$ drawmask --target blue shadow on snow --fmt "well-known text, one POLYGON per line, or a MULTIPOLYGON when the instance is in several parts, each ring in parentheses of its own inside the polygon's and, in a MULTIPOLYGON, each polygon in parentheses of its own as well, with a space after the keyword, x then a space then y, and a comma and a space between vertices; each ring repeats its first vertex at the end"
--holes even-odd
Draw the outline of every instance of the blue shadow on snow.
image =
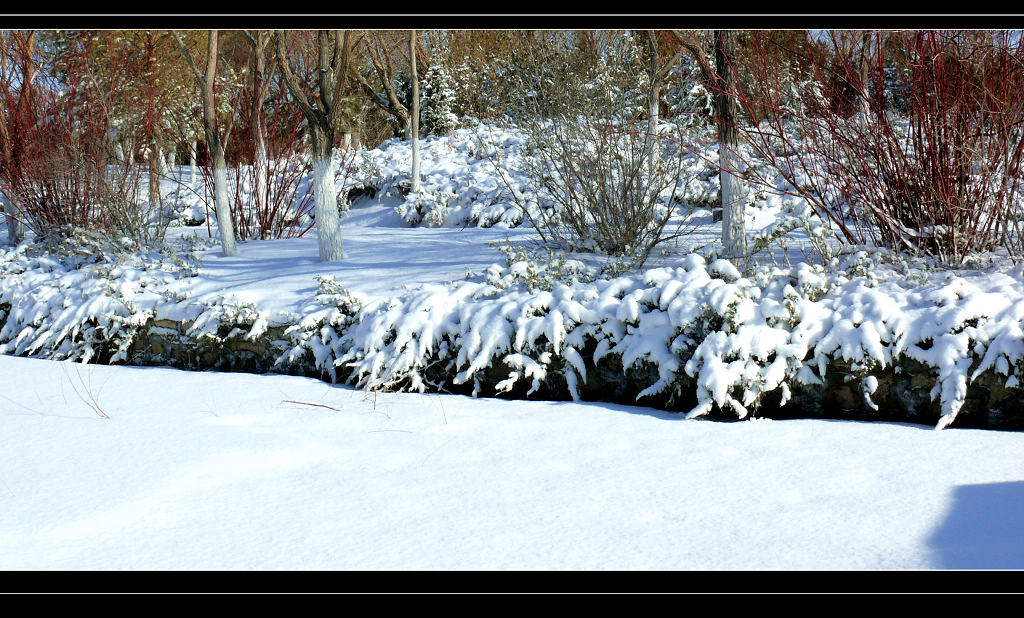
POLYGON ((952 506, 945 519, 928 540, 928 544, 936 554, 936 569, 1024 569, 1024 481, 958 486, 954 492, 952 506))

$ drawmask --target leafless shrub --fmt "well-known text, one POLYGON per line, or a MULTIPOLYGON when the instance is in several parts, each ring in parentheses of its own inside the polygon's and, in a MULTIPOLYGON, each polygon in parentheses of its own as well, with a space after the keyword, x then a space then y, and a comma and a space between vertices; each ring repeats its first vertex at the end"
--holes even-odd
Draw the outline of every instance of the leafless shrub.
POLYGON ((780 173, 790 186, 785 191, 808 200, 822 218, 828 220, 841 238, 853 243, 872 243, 911 253, 929 255, 958 264, 972 252, 993 249, 1002 244, 1019 254, 1021 249, 1014 208, 1024 157, 1024 53, 1020 39, 1004 32, 924 31, 896 33, 870 33, 859 48, 809 44, 781 51, 799 56, 810 72, 808 80, 783 87, 776 78, 780 45, 764 33, 751 33, 745 67, 752 77, 746 91, 731 92, 756 125, 739 128, 758 160, 748 160, 748 179, 766 188, 777 189, 775 175, 780 173), (906 114, 890 112, 879 85, 886 80, 885 45, 897 43, 907 54, 909 69, 903 93, 906 98, 906 114), (873 50, 866 53, 866 45, 873 42, 873 50))
MULTIPOLYGON (((141 169, 130 156, 117 156, 109 139, 115 132, 113 92, 119 86, 99 87, 91 76, 85 46, 63 58, 55 73, 62 80, 36 78, 37 72, 33 67, 32 34, 14 33, 11 45, 0 51, 9 57, 12 67, 22 66, 21 72, 4 68, 0 75, 0 188, 14 204, 23 223, 40 237, 71 228, 89 229, 112 237, 127 237, 140 244, 152 244, 161 240, 168 221, 161 204, 142 201, 139 197, 141 169)), ((123 137, 129 132, 136 133, 134 143, 146 143, 153 128, 151 124, 118 127, 123 137)))
POLYGON ((538 44, 519 55, 520 77, 530 91, 515 116, 530 138, 530 149, 522 160, 522 170, 532 185, 527 193, 514 190, 507 176, 501 173, 514 199, 546 243, 570 251, 591 251, 616 256, 632 256, 635 267, 644 264, 656 246, 686 234, 687 229, 677 203, 683 182, 683 161, 686 151, 674 138, 650 132, 645 115, 647 88, 641 49, 630 44, 630 39, 610 37, 606 49, 581 50, 541 39, 538 44))

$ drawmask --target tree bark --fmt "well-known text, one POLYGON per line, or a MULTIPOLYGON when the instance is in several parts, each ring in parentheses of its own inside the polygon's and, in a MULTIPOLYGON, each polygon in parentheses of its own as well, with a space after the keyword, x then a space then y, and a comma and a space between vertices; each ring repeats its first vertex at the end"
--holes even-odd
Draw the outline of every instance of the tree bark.
POLYGON ((345 259, 340 220, 334 181, 332 153, 332 141, 322 129, 314 128, 311 132, 313 158, 315 214, 318 237, 319 256, 321 261, 334 261, 345 259))
POLYGON ((411 103, 411 130, 412 152, 412 191, 415 193, 420 191, 420 175, 419 170, 420 166, 419 133, 419 93, 416 54, 416 30, 411 30, 410 36, 411 86, 412 90, 411 103))
POLYGON ((159 184, 160 178, 160 163, 162 156, 159 146, 153 141, 150 146, 148 172, 148 185, 150 209, 155 208, 159 204, 160 198, 159 184))
POLYGON ((197 156, 198 140, 193 139, 191 143, 190 160, 190 184, 194 184, 196 180, 197 162, 197 156))
POLYGON ((253 88, 251 94, 251 124, 253 128, 254 140, 254 169, 256 201, 258 205, 264 205, 267 198, 267 172, 269 156, 267 151, 265 119, 262 110, 263 102, 266 98, 269 91, 270 84, 268 78, 266 55, 266 49, 272 38, 272 33, 265 31, 257 31, 254 35, 246 32, 253 49, 253 88))
POLYGON ((3 210, 6 216, 6 221, 8 228, 8 236, 9 240, 12 245, 18 245, 24 237, 24 224, 21 218, 21 213, 15 202, 4 192, 0 190, 0 198, 3 202, 3 210))
POLYGON ((659 117, 659 104, 661 80, 659 79, 660 59, 656 38, 653 32, 648 31, 647 35, 650 54, 650 63, 649 70, 650 74, 649 117, 648 138, 651 142, 648 157, 648 173, 652 178, 655 174, 657 161, 659 153, 658 142, 655 138, 659 117))
POLYGON ((715 94, 715 102, 720 161, 720 182, 723 219, 723 244, 726 257, 735 261, 746 255, 745 218, 745 193, 742 181, 738 174, 738 161, 735 154, 738 144, 736 128, 737 114, 735 98, 731 94, 734 90, 735 80, 730 59, 732 33, 728 31, 716 30, 714 36, 717 87, 715 94))

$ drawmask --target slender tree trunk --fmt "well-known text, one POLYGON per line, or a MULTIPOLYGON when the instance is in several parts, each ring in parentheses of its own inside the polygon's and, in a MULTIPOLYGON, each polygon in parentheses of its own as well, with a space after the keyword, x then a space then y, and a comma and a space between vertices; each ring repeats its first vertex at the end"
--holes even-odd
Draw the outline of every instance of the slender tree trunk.
POLYGON ((256 38, 250 37, 253 44, 253 83, 251 107, 251 121, 254 137, 254 149, 255 187, 258 205, 264 205, 267 194, 267 182, 268 155, 266 143, 266 128, 262 107, 269 88, 265 50, 271 38, 270 33, 257 33, 256 38))
POLYGON ((254 160, 255 174, 255 189, 257 197, 257 204, 262 205, 266 202, 268 181, 267 180, 268 156, 265 142, 262 135, 257 128, 255 135, 255 142, 254 146, 255 152, 254 160))
POLYGON ((335 261, 344 259, 343 245, 340 220, 337 203, 337 196, 334 185, 333 163, 331 155, 332 141, 331 135, 321 127, 314 127, 310 134, 312 142, 314 182, 315 215, 318 238, 319 256, 321 261, 335 261))
POLYGON ((870 117, 870 102, 869 73, 869 49, 871 32, 865 31, 862 36, 861 47, 861 52, 859 65, 862 94, 861 92, 861 109, 866 122, 870 117))
POLYGON ((190 162, 190 184, 194 184, 196 182, 197 162, 197 156, 198 140, 193 139, 191 143, 190 162))
POLYGON ((416 49, 416 30, 411 30, 410 36, 411 81, 412 83, 411 118, 412 162, 412 191, 415 193, 420 191, 420 175, 419 170, 420 166, 419 135, 419 92, 417 72, 416 49))
MULTIPOLYGON (((171 32, 195 76, 197 85, 202 96, 202 106, 204 133, 208 149, 214 160, 214 199, 223 252, 224 256, 234 256, 238 253, 228 199, 225 154, 218 127, 216 115, 216 103, 214 91, 218 53, 219 31, 211 29, 208 34, 206 65, 204 70, 200 71, 187 47, 176 32, 171 32)), ((225 133, 230 134, 230 129, 225 133)))
POLYGON ((728 31, 716 30, 714 34, 716 67, 717 78, 719 82, 715 97, 715 101, 720 160, 720 178, 723 220, 723 241, 725 256, 735 261, 746 255, 745 218, 745 192, 741 178, 737 176, 738 168, 738 160, 735 154, 738 144, 736 125, 738 118, 735 100, 730 94, 733 90, 734 80, 730 58, 732 33, 728 31))
POLYGON ((659 118, 660 81, 652 81, 649 105, 649 131, 650 149, 648 155, 648 174, 653 178, 657 168, 657 162, 659 155, 659 144, 656 136, 659 118))
POLYGON ((223 255, 228 257, 237 255, 238 251, 235 237, 230 205, 228 199, 226 164, 225 155, 218 136, 215 129, 207 134, 207 143, 212 152, 214 168, 214 194, 215 212, 218 223, 223 251, 223 255))
POLYGON ((208 55, 208 65, 202 84, 204 128, 208 147, 214 157, 215 207, 224 256, 233 256, 238 254, 227 191, 226 164, 224 151, 217 125, 215 96, 214 91, 215 69, 217 59, 218 33, 215 29, 209 32, 208 55))
POLYGON ((154 143, 150 146, 148 173, 148 183, 150 208, 155 208, 159 204, 160 196, 159 186, 160 178, 160 163, 162 155, 157 145, 154 143))
POLYGON ((650 149, 648 155, 648 173, 650 177, 654 178, 659 151, 659 145, 656 136, 659 117, 659 105, 661 85, 661 59, 655 33, 651 31, 646 31, 650 60, 649 69, 650 91, 648 105, 649 120, 648 127, 648 139, 650 143, 650 149))
POLYGON ((11 244, 16 245, 20 243, 24 237, 24 224, 21 218, 21 213, 15 202, 4 192, 0 190, 0 198, 3 202, 3 209, 6 216, 6 221, 8 228, 8 237, 11 244))
POLYGON ((227 177, 227 168, 223 149, 218 143, 214 153, 214 171, 215 207, 221 239, 224 256, 233 256, 238 254, 228 198, 227 177))
POLYGON ((164 160, 164 173, 169 175, 175 166, 176 162, 175 158, 176 158, 175 148, 173 144, 168 146, 165 159, 164 160))

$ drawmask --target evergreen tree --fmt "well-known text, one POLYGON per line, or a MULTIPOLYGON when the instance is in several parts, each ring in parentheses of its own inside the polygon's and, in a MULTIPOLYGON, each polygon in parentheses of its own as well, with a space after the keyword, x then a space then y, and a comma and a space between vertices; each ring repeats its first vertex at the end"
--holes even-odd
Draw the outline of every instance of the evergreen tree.
POLYGON ((453 112, 456 101, 456 95, 449 72, 442 64, 436 63, 429 68, 424 77, 422 100, 422 127, 425 134, 444 135, 449 133, 457 127, 457 117, 453 112))

